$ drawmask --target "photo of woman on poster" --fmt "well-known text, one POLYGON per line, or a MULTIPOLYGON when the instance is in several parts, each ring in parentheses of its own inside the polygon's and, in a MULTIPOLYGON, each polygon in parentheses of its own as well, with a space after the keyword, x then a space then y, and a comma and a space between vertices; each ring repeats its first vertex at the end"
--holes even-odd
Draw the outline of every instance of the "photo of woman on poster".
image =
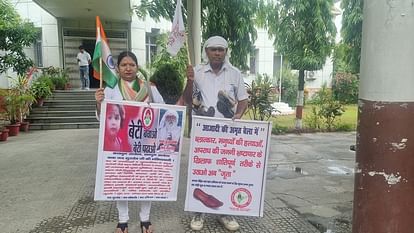
POLYGON ((117 104, 108 104, 107 108, 106 117, 105 133, 104 148, 105 151, 122 151, 122 140, 118 134, 123 125, 125 118, 125 112, 122 106, 117 104))

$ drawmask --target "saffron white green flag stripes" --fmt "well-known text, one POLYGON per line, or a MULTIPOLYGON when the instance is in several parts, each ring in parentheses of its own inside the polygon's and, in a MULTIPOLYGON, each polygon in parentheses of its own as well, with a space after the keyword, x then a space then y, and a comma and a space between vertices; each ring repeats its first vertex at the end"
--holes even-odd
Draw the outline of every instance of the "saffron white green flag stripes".
POLYGON ((102 72, 102 77, 108 87, 113 88, 117 85, 118 78, 116 74, 115 66, 108 43, 107 39, 100 20, 99 16, 96 16, 96 43, 92 62, 94 70, 94 77, 99 80, 101 76, 100 73, 102 72), (100 59, 102 59, 102 71, 100 69, 100 59))
POLYGON ((185 41, 185 29, 183 21, 181 6, 181 0, 177 0, 177 3, 173 20, 171 32, 168 38, 167 45, 167 52, 171 54, 172 56, 176 56, 180 49, 183 45, 185 41))

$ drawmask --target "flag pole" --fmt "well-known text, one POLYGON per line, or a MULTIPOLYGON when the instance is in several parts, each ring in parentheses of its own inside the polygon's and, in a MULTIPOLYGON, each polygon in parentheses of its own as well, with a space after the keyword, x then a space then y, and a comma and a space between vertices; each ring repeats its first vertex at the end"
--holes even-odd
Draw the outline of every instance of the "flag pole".
POLYGON ((103 88, 103 81, 102 72, 103 74, 102 67, 102 56, 99 60, 100 72, 99 73, 100 79, 99 77, 100 81, 100 88, 103 88))
MULTIPOLYGON (((187 133, 189 138, 191 133, 192 117, 192 101, 191 103, 187 103, 186 108, 187 114, 187 119, 189 123, 188 122, 187 129, 187 133)), ((187 46, 187 53, 188 61, 188 65, 192 65, 190 54, 189 50, 190 48, 188 41, 188 37, 186 35, 185 40, 185 42, 187 46)), ((190 93, 193 93, 193 87, 191 84, 190 89, 190 93)))
POLYGON ((189 49, 190 47, 188 41, 188 36, 185 37, 185 42, 187 46, 187 52, 188 64, 191 65, 192 65, 190 54, 189 49))

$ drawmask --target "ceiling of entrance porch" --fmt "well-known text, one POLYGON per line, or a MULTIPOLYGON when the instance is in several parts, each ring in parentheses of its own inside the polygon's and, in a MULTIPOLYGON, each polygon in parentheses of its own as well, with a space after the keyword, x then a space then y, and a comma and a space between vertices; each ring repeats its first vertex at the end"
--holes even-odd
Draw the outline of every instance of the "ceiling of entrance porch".
POLYGON ((95 19, 95 16, 99 16, 107 20, 120 21, 131 21, 130 4, 130 0, 32 0, 37 4, 55 17, 57 18, 74 19, 95 19))

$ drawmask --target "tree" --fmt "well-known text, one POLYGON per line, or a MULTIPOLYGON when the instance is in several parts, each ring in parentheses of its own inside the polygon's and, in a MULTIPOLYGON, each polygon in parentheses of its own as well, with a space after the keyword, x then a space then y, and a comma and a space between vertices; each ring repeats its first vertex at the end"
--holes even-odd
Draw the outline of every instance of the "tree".
POLYGON ((348 68, 347 72, 355 74, 359 73, 361 53, 362 30, 363 16, 363 0, 342 0, 341 5, 342 10, 343 8, 343 14, 341 34, 343 39, 342 43, 345 45, 344 57, 343 58, 348 68))
POLYGON ((10 3, 6 0, 0 0, 0 48, 4 53, 0 57, 0 74, 11 68, 19 74, 21 75, 25 73, 28 68, 33 65, 32 60, 26 56, 23 50, 26 47, 31 45, 37 36, 37 31, 32 23, 23 21, 10 3))
POLYGON ((156 43, 157 43, 158 52, 157 53, 153 61, 150 65, 151 71, 157 70, 158 69, 165 64, 169 64, 170 65, 176 70, 177 70, 180 75, 180 79, 183 81, 186 80, 185 73, 186 75, 186 70, 188 62, 188 58, 185 49, 179 49, 181 50, 177 53, 176 57, 171 57, 171 55, 166 51, 167 45, 168 35, 166 34, 161 34, 158 38, 156 43))
POLYGON ((292 69, 299 70, 296 116, 296 129, 302 129, 302 116, 304 92, 304 77, 305 71, 320 70, 333 49, 336 31, 331 10, 333 6, 332 0, 281 0, 275 3, 267 5, 267 7, 272 7, 274 11, 268 10, 269 14, 264 26, 268 27, 269 34, 275 38, 274 44, 278 52, 286 57, 289 62, 292 69))
POLYGON ((183 87, 183 81, 180 77, 178 70, 174 68, 173 64, 169 63, 165 63, 158 67, 154 73, 151 78, 151 82, 152 82, 156 85, 166 104, 176 104, 182 93, 183 87))
MULTIPOLYGON (((258 12, 259 0, 204 0, 202 3, 202 34, 204 40, 213 35, 220 35, 229 41, 229 47, 231 51, 231 56, 230 60, 233 65, 243 70, 247 70, 247 59, 257 35, 254 19, 257 12, 258 12)), ((141 5, 132 7, 139 18, 143 18, 147 15, 156 20, 160 20, 161 17, 172 21, 175 7, 176 1, 166 0, 141 0, 141 5)), ((186 6, 186 0, 184 0, 182 5, 186 6)), ((184 22, 186 14, 184 10, 184 22)))
POLYGON ((161 34, 157 40, 157 46, 159 50, 155 57, 154 61, 150 64, 150 67, 148 67, 153 74, 151 77, 151 81, 156 84, 157 88, 167 104, 175 104, 182 93, 183 89, 184 83, 186 79, 185 75, 188 62, 187 54, 185 49, 181 49, 174 58, 170 56, 166 49, 168 36, 167 34, 161 34))

